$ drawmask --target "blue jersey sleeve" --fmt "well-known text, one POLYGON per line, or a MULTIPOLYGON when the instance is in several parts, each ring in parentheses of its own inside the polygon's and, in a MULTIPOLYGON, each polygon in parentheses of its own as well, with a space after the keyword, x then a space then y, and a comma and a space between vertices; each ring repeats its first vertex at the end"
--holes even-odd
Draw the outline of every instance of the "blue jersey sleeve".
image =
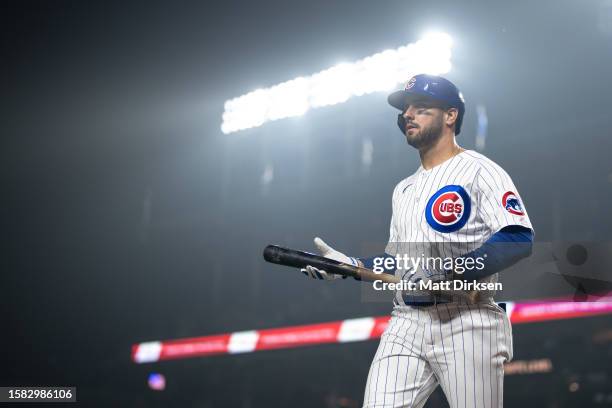
POLYGON ((514 225, 504 228, 496 233, 479 248, 463 256, 463 258, 480 258, 484 259, 484 268, 479 270, 477 269, 471 269, 462 274, 455 274, 456 278, 472 281, 486 277, 501 271, 513 265, 522 259, 531 255, 533 239, 533 230, 522 226, 514 225))

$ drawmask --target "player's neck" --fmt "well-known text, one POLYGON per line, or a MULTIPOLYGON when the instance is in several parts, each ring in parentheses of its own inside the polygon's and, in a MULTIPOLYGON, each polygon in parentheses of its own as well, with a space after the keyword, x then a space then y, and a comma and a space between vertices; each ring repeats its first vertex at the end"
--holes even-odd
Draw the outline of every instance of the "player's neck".
POLYGON ((422 165, 425 170, 428 170, 441 164, 465 150, 456 143, 454 135, 445 135, 438 140, 434 145, 419 150, 419 153, 422 165))

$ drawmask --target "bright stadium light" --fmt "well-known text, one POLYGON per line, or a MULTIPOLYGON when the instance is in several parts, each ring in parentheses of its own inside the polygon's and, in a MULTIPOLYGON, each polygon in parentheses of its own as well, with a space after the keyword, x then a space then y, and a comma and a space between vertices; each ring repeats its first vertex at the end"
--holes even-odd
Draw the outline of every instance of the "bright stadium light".
POLYGON ((268 88, 256 90, 225 102, 221 128, 222 132, 226 134, 246 129, 260 126, 269 121, 302 115, 310 109, 343 103, 352 97, 393 89, 397 84, 406 81, 410 76, 421 73, 425 73, 437 75, 449 72, 451 68, 451 56, 452 38, 446 33, 428 33, 418 41, 396 49, 383 51, 352 63, 343 63, 306 77, 299 77, 268 88))

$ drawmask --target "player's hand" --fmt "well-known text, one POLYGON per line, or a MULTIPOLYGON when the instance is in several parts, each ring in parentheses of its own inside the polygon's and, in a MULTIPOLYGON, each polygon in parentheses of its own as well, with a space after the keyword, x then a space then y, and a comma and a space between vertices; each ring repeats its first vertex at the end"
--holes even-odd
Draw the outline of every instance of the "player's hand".
MULTIPOLYGON (((322 256, 337 261, 353 265, 358 265, 357 259, 348 256, 334 249, 328 245, 320 238, 316 237, 314 240, 315 245, 322 256)), ((343 277, 340 275, 329 273, 321 269, 308 265, 305 269, 301 269, 302 273, 315 279, 328 280, 333 280, 343 277)))

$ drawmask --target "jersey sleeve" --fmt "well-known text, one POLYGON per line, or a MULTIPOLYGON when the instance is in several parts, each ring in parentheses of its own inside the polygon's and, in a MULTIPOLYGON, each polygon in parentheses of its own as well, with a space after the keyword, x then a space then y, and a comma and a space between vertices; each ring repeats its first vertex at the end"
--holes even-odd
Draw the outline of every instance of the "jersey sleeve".
POLYGON ((517 189, 509 175, 499 166, 492 164, 486 164, 480 168, 476 181, 479 193, 478 200, 478 216, 480 220, 490 231, 490 236, 508 226, 521 226, 534 231, 522 199, 519 194, 517 189))

